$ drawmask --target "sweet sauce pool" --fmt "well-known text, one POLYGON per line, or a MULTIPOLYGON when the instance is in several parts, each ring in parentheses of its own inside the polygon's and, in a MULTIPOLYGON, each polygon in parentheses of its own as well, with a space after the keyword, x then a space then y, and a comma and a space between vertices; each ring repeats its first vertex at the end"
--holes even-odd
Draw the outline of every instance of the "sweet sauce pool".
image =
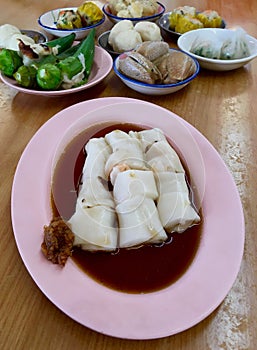
MULTIPOLYGON (((79 248, 74 248, 72 259, 82 270, 98 282, 112 289, 129 293, 148 293, 162 289, 170 285, 180 278, 187 271, 195 256, 200 243, 202 227, 202 223, 190 228, 182 234, 174 233, 170 235, 167 243, 160 245, 155 245, 143 246, 139 248, 127 249, 120 249, 113 253, 107 252, 92 252, 84 251, 79 248)), ((86 155, 84 152, 84 146, 90 137, 100 137, 115 129, 119 129, 127 132, 131 130, 139 131, 143 129, 131 124, 115 124, 115 125, 104 127, 99 131, 92 134, 92 131, 88 130, 82 133, 73 140, 68 146, 58 162, 54 172, 52 188, 52 207, 54 216, 61 215, 65 221, 67 220, 74 214, 77 196, 77 191, 86 155)))

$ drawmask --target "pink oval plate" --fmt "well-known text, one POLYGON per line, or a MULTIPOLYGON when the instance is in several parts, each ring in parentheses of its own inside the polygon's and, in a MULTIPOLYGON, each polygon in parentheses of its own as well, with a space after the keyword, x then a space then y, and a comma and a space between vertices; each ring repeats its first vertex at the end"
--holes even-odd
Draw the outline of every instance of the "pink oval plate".
POLYGON ((129 339, 154 339, 176 334, 195 325, 208 316, 223 300, 234 283, 240 267, 244 246, 244 218, 240 198, 234 180, 222 159, 206 138, 191 125, 175 114, 159 106, 139 100, 126 98, 115 97, 90 100, 74 105, 59 112, 44 124, 31 139, 23 153, 18 164, 13 183, 11 203, 13 229, 18 249, 25 265, 35 282, 44 294, 61 310, 70 317, 86 327, 107 335, 129 339), (129 294, 116 291, 99 284, 78 268, 71 258, 63 269, 47 261, 41 252, 40 247, 43 237, 43 225, 48 224, 51 217, 50 198, 50 183, 53 160, 57 150, 71 126, 81 122, 83 127, 112 121, 126 122, 163 129, 168 137, 174 142, 189 165, 196 187, 200 192, 203 220, 203 232, 200 246, 193 262, 187 271, 178 281, 166 288, 156 292, 144 294, 129 294))
POLYGON ((27 93, 27 94, 44 96, 49 97, 61 96, 85 90, 90 88, 101 82, 110 72, 113 65, 113 61, 111 55, 105 50, 97 46, 96 45, 95 52, 94 61, 90 75, 87 83, 78 87, 76 87, 64 90, 51 90, 53 91, 31 89, 23 87, 18 84, 15 79, 6 76, 0 72, 0 77, 3 82, 10 87, 20 92, 27 93))

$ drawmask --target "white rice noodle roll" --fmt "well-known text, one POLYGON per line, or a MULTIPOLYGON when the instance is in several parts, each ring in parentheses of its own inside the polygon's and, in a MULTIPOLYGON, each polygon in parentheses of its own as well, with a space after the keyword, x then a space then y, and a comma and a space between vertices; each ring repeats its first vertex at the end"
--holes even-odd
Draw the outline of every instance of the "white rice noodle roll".
POLYGON ((135 137, 139 139, 140 140, 143 151, 144 152, 146 152, 153 143, 160 141, 164 141, 167 139, 166 138, 163 132, 158 128, 154 128, 152 129, 148 129, 137 132, 131 131, 130 130, 129 134, 131 137, 135 137))
POLYGON ((116 203, 119 203, 129 199, 137 195, 149 198, 153 200, 157 200, 158 194, 154 176, 152 171, 134 170, 128 170, 119 173, 116 178, 114 185, 113 192, 114 199, 116 203))
POLYGON ((107 251, 114 251, 117 247, 118 234, 117 221, 117 217, 115 212, 109 208, 104 206, 97 206, 89 208, 84 208, 77 202, 76 210, 74 214, 68 222, 68 224, 75 236, 74 243, 75 246, 80 246, 82 249, 96 251, 100 250, 107 251))
POLYGON ((86 208, 95 206, 102 205, 112 208, 116 207, 115 206, 112 194, 111 193, 108 189, 108 185, 107 181, 103 180, 99 177, 93 178, 85 178, 80 190, 77 200, 80 203, 81 207, 86 208))
POLYGON ((83 169, 83 173, 82 180, 82 182, 84 178, 95 177, 100 177, 104 179, 105 178, 106 180, 105 171, 105 164, 107 160, 111 153, 111 149, 109 145, 108 145, 103 137, 99 137, 101 138, 93 138, 89 140, 85 147, 85 148, 87 155, 83 169))
POLYGON ((130 170, 130 168, 127 164, 123 163, 121 163, 117 165, 112 168, 110 175, 110 180, 112 185, 114 185, 114 184, 119 173, 127 170, 130 170))
POLYGON ((146 160, 147 164, 153 171, 158 172, 164 172, 168 171, 175 172, 183 172, 184 174, 184 169, 179 158, 179 157, 176 152, 170 145, 167 141, 159 141, 154 143, 153 143, 151 147, 146 151, 146 160))
POLYGON ((189 192, 188 186, 186 180, 185 175, 184 173, 166 172, 158 172, 160 173, 155 173, 155 175, 156 183, 159 195, 160 196, 166 193, 171 192, 183 192, 188 194, 189 192))
POLYGON ((118 216, 119 228, 119 247, 123 248, 135 246, 139 246, 145 243, 157 243, 165 241, 167 237, 166 233, 160 221, 157 209, 153 200, 152 199, 140 196, 134 196, 128 200, 121 203, 117 205, 116 210, 118 216))
POLYGON ((162 225, 169 232, 177 232, 181 233, 191 226, 199 222, 200 218, 198 214, 192 205, 189 196, 189 191, 186 182, 184 173, 163 172, 158 174, 157 186, 159 191, 159 197, 157 203, 157 207, 162 225))
POLYGON ((108 159, 105 165, 105 173, 108 178, 113 167, 119 164, 126 164, 129 168, 145 170, 146 169, 144 155, 140 142, 136 138, 131 138, 128 134, 120 130, 116 130, 106 134, 105 138, 107 142, 111 147, 113 152, 108 159))

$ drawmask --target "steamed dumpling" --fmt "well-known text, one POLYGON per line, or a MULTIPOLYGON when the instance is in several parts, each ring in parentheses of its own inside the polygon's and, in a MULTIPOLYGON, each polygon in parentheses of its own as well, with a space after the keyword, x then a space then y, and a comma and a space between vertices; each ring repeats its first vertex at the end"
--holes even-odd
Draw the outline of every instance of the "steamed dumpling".
POLYGON ((118 33, 130 30, 134 28, 132 21, 128 20, 122 20, 114 25, 110 32, 108 39, 108 43, 112 46, 115 38, 118 33))
POLYGON ((122 52, 129 51, 135 48, 138 44, 142 43, 142 41, 141 37, 139 33, 133 29, 128 30, 120 32, 113 38, 113 42, 112 46, 115 51, 120 53, 122 52))
POLYGON ((162 40, 160 28, 156 23, 148 21, 142 21, 144 22, 140 22, 136 23, 135 28, 134 26, 135 29, 140 35, 142 39, 142 41, 160 41, 162 40))

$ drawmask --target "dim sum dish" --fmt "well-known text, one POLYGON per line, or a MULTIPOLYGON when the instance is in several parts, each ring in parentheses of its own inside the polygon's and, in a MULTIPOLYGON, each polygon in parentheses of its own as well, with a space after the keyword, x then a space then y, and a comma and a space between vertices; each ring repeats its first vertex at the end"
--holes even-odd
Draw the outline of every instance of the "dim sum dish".
POLYGON ((193 326, 209 315, 224 299, 234 282, 240 267, 244 245, 244 218, 239 195, 232 177, 222 159, 208 141, 192 126, 175 114, 154 104, 135 99, 115 97, 94 99, 71 106, 56 114, 39 129, 27 146, 18 164, 13 183, 11 203, 13 230, 19 252, 30 274, 43 293, 61 310, 71 318, 91 329, 110 336, 129 339, 154 339, 176 334, 193 326), (67 245, 58 257, 49 256, 54 264, 45 257, 40 248, 43 240, 46 246, 51 242, 51 233, 59 231, 52 248, 54 253, 59 237, 67 245), (50 227, 45 237, 43 227, 50 227), (147 320, 147 326, 141 320, 147 320))
POLYGON ((162 16, 165 11, 165 6, 162 4, 153 0, 146 0, 142 2, 135 2, 131 1, 117 0, 112 0, 108 2, 103 6, 103 12, 108 18, 111 22, 116 23, 128 19, 135 23, 143 21, 151 21, 155 22, 162 16))
POLYGON ((236 69, 244 66, 257 57, 257 39, 249 35, 241 28, 229 29, 208 28, 204 28, 185 33, 179 37, 177 44, 181 50, 189 54, 193 57, 198 60, 201 67, 206 69, 218 71, 227 71, 236 69))
POLYGON ((166 13, 159 19, 158 23, 163 32, 167 35, 172 38, 177 39, 184 33, 189 31, 198 29, 203 28, 225 28, 226 26, 225 22, 216 11, 211 10, 207 10, 202 12, 197 11, 194 7, 190 6, 183 6, 177 8, 172 11, 166 13))

